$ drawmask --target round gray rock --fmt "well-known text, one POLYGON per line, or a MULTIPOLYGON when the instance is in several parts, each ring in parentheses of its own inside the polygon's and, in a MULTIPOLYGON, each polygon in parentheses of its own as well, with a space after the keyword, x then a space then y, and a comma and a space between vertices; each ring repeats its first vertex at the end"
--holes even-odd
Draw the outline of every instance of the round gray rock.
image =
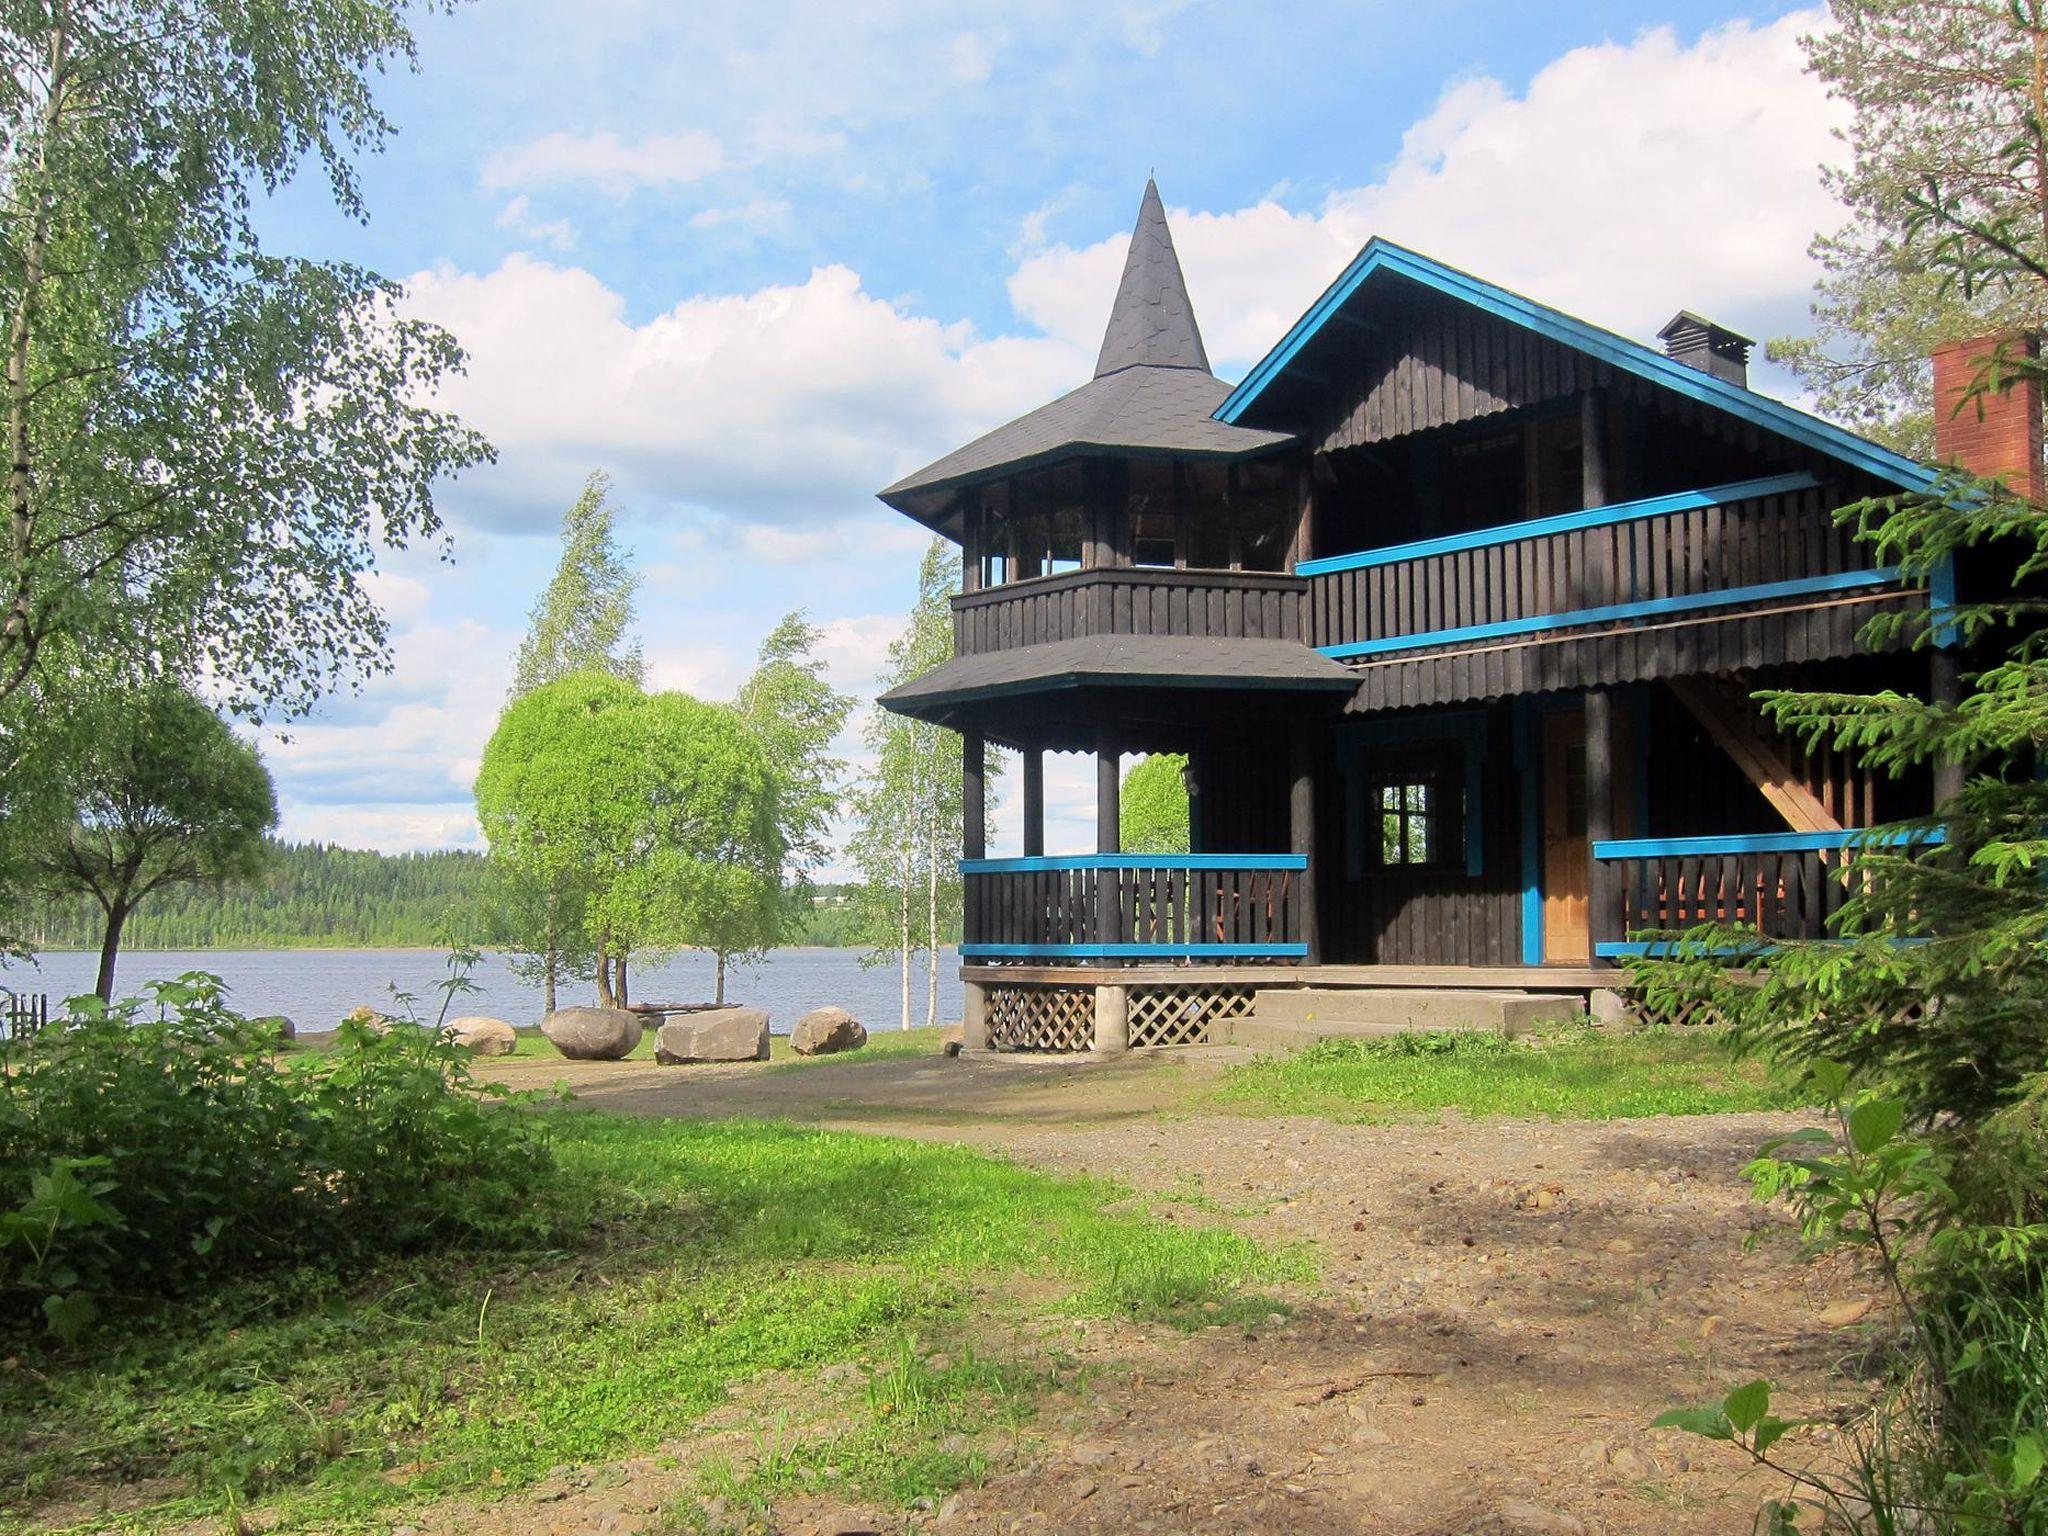
POLYGON ((642 1035, 642 1024, 638 1016, 624 1009, 576 1006, 558 1009, 544 1018, 540 1026, 542 1034, 567 1058, 575 1060, 617 1060, 625 1058, 639 1045, 642 1035))
POLYGON ((844 1009, 832 1005, 805 1013, 798 1020, 791 1034, 791 1048, 797 1055, 810 1056, 838 1053, 858 1049, 866 1043, 868 1036, 864 1026, 844 1009))
POLYGON ((681 1015, 662 1025, 656 1034, 656 1060, 663 1065, 767 1060, 769 1056, 769 1015, 763 1010, 734 1007, 699 1011, 681 1015))
POLYGON ((444 1027, 446 1034, 456 1043, 465 1047, 477 1056, 498 1056, 514 1054, 517 1044, 517 1032, 508 1022, 488 1016, 463 1016, 448 1021, 444 1027))

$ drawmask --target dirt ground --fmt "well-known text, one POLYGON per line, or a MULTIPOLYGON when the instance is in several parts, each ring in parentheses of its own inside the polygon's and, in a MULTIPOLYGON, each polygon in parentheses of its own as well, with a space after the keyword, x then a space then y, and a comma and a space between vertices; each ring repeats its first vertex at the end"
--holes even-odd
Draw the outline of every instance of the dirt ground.
MULTIPOLYGON (((1203 1050, 1096 1063, 911 1057, 779 1070, 504 1062, 491 1075, 525 1088, 570 1076, 582 1102, 637 1114, 765 1116, 977 1143, 1047 1170, 1097 1172, 1180 1203, 1155 1207, 1189 1222, 1225 1222, 1267 1244, 1311 1246, 1318 1278, 1281 1293, 1292 1315, 1188 1334, 1137 1323, 1063 1324, 1064 1337, 1009 1343, 1070 1354, 1091 1367, 1084 1388, 1056 1392, 1031 1430, 993 1448, 991 1477, 931 1510, 902 1514, 802 1500, 774 1510, 777 1531, 1372 1533, 1424 1536, 1656 1532, 1668 1536, 1746 1531, 1770 1484, 1744 1472, 1726 1449, 1644 1428, 1665 1407, 1704 1400, 1758 1375, 1777 1382, 1782 1408, 1824 1412, 1831 1366, 1855 1350, 1855 1329, 1836 1326, 1863 1298, 1798 1262, 1777 1220, 1750 1203, 1739 1171, 1760 1141, 1799 1122, 1776 1114, 1577 1123, 1444 1120, 1363 1126, 1206 1113, 1199 1092, 1232 1056, 1203 1050)), ((692 1444, 610 1467, 570 1471, 532 1495, 484 1509, 439 1511, 423 1531, 499 1530, 530 1536, 614 1536, 650 1529, 689 1492, 693 1452, 758 1453, 764 1413, 830 1422, 830 1388, 807 1384, 782 1400, 734 1403, 692 1444)), ((1825 1457, 1827 1432, 1801 1431, 1794 1454, 1825 1457)))

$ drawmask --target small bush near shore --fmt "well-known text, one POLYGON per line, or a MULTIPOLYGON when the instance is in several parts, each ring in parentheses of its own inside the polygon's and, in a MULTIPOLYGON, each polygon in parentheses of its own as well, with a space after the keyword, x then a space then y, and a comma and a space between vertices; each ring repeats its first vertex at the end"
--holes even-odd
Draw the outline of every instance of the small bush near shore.
POLYGON ((175 1298, 229 1277, 286 1265, 317 1264, 344 1275, 385 1254, 517 1235, 535 1223, 528 1202, 552 1166, 537 1127, 528 1119, 494 1112, 468 1075, 468 1054, 426 1030, 343 1024, 332 1052, 280 1071, 276 1023, 242 1018, 224 1005, 219 980, 198 974, 152 987, 153 1002, 126 1001, 107 1008, 80 999, 38 1039, 16 1045, 0 1084, 0 1327, 41 1320, 62 1337, 76 1337, 104 1310, 175 1298))
POLYGON ((1226 1104, 1252 1112, 1318 1114, 1344 1120, 1455 1109, 1474 1116, 1537 1116, 1584 1119, 1724 1113, 1792 1107, 1802 1101, 1796 1089, 1758 1062, 1737 1059, 1721 1036, 1701 1031, 1647 1030, 1623 1035, 1579 1029, 1512 1040, 1492 1033, 1422 1032, 1375 1039, 1327 1039, 1292 1055, 1267 1056, 1230 1071, 1216 1096, 1226 1104))

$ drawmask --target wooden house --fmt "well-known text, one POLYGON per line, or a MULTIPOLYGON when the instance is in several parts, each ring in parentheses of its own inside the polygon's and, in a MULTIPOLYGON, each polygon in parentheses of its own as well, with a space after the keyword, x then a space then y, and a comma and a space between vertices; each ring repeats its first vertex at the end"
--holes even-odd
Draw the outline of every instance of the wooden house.
MULTIPOLYGON (((885 489, 882 500, 963 547, 955 659, 884 697, 887 708, 961 732, 967 779, 964 964, 970 1041, 1025 1049, 1262 1039, 1405 1021, 1502 1024, 1615 1000, 1616 964, 1654 933, 1721 919, 1773 936, 1818 936, 1841 899, 1840 850, 1856 828, 1930 807, 1931 780, 1877 778, 1775 735, 1749 700, 1763 686, 1953 690, 1953 649, 1862 644, 1865 621, 1885 609, 1925 615, 1945 594, 1904 578, 1833 522, 1834 508, 1928 480, 1918 463, 1745 386, 1748 339, 1682 311, 1652 346, 1614 334, 1394 244, 1374 239, 1235 388, 1212 375, 1156 189, 1148 184, 1093 379, 885 489), (1117 823, 1121 759, 1167 750, 1188 755, 1192 853, 1124 852, 1117 823), (1095 852, 1045 855, 1044 753, 1093 752, 1099 792, 1095 852), (989 743, 1022 758, 1022 856, 989 858, 977 807, 989 743)), ((1945 423, 1944 448, 1983 470, 2040 476, 2039 398, 2018 390, 1945 423)), ((1982 342, 1937 356, 1938 389, 1966 376, 1982 342)))

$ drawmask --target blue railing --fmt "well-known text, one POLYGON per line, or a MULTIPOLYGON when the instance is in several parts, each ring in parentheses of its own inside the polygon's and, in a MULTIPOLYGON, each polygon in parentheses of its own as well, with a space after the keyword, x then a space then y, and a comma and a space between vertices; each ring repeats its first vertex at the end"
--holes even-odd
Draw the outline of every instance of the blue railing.
POLYGON ((1609 958, 1670 952, 1672 935, 1709 925, 1755 931, 1760 948, 1779 940, 1818 940, 1831 936, 1833 919, 1856 889, 1848 872, 1850 851, 1861 848, 1940 843, 1944 835, 1939 828, 1878 828, 1603 840, 1592 843, 1592 856, 1615 871, 1608 887, 1614 907, 1595 916, 1600 930, 1635 936, 1596 944, 1596 953, 1609 958))
POLYGON ((961 860, 965 893, 962 957, 983 960, 1291 960, 1304 958, 1305 854, 1125 854, 1121 853, 961 860))

